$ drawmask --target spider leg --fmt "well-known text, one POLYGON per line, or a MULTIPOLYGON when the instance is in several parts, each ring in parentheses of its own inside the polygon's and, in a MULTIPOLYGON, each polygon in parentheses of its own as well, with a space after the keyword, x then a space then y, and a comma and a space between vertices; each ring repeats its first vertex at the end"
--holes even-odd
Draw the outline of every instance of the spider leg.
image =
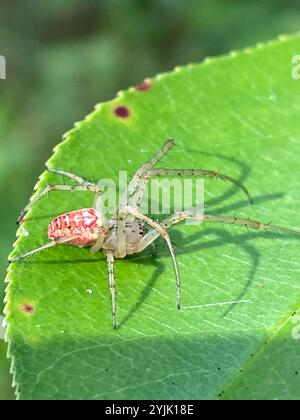
POLYGON ((125 214, 129 214, 135 218, 143 221, 155 230, 158 235, 163 237, 167 244, 170 253, 172 258, 175 273, 176 281, 176 288, 177 294, 176 301, 178 310, 181 308, 181 290, 180 277, 178 263, 176 257, 170 237, 167 231, 158 223, 154 221, 142 213, 131 207, 127 206, 120 207, 119 213, 125 214))
POLYGON ((51 166, 46 165, 46 167, 49 172, 64 176, 69 178, 73 181, 76 182, 81 185, 86 186, 95 186, 95 184, 91 182, 76 174, 71 173, 66 171, 50 167, 51 166))
MULTIPOLYGON (((141 202, 146 191, 147 184, 150 181, 143 176, 144 172, 148 170, 153 166, 172 148, 174 144, 174 140, 168 140, 154 157, 144 164, 138 169, 133 177, 129 183, 128 187, 129 207, 138 210, 141 202)), ((135 216, 129 212, 125 212, 120 210, 122 206, 123 209, 127 207, 123 205, 119 207, 117 215, 117 242, 118 246, 115 255, 118 258, 122 258, 126 256, 126 221, 134 220, 135 216)), ((97 206, 97 200, 96 203, 97 206)))
POLYGON ((47 166, 48 171, 52 173, 58 174, 69 178, 73 181, 78 183, 82 186, 87 188, 83 190, 85 191, 91 191, 95 193, 95 198, 93 206, 94 209, 98 211, 104 220, 105 218, 103 212, 102 200, 102 196, 103 192, 99 185, 91 182, 76 174, 71 173, 63 170, 57 169, 47 166))
POLYGON ((114 257, 112 252, 108 252, 106 253, 108 266, 109 286, 111 295, 111 299, 112 319, 112 325, 114 329, 115 329, 117 325, 116 318, 116 289, 114 273, 114 257))
POLYGON ((167 141, 166 141, 162 148, 159 151, 154 157, 140 167, 136 172, 133 177, 128 186, 128 191, 129 195, 132 195, 135 190, 140 178, 144 173, 152 168, 174 145, 174 141, 171 139, 167 141))
POLYGON ((223 216, 207 215, 207 214, 202 216, 204 222, 220 223, 224 224, 237 225, 252 229, 259 231, 269 231, 285 233, 292 234, 300 237, 300 231, 289 228, 282 227, 271 224, 267 224, 257 221, 235 217, 227 216, 223 216))
POLYGON ((97 253, 103 246, 104 238, 104 236, 102 230, 101 233, 99 233, 98 237, 94 245, 90 248, 90 252, 93 254, 97 253))
POLYGON ((74 236, 67 237, 63 237, 55 241, 50 242, 43 245, 26 253, 20 255, 9 260, 9 263, 12 263, 42 251, 56 246, 62 244, 67 243, 75 239, 81 235, 72 235, 74 236))
POLYGON ((93 192, 98 195, 103 193, 102 192, 97 186, 97 185, 89 183, 90 184, 83 184, 78 186, 60 185, 48 185, 38 193, 32 198, 27 206, 22 210, 21 214, 18 219, 17 222, 19 224, 23 222, 26 215, 33 205, 35 205, 37 201, 41 200, 40 199, 51 191, 59 191, 57 190, 64 191, 84 191, 93 192))
MULTIPOLYGON (((268 224, 253 220, 240 218, 233 216, 224 216, 220 215, 218 216, 205 214, 200 216, 194 216, 189 212, 179 212, 175 214, 170 216, 161 222, 160 224, 164 229, 168 229, 175 224, 179 223, 184 220, 189 219, 201 222, 206 222, 226 224, 230 225, 239 226, 243 226, 249 229, 253 229, 259 231, 270 231, 274 232, 291 234, 293 235, 300 236, 300 231, 271 224, 268 224)), ((156 230, 152 228, 147 234, 143 236, 139 243, 138 252, 142 251, 160 236, 156 230)))
POLYGON ((161 168, 153 169, 154 165, 172 148, 174 144, 173 140, 170 140, 165 143, 163 147, 154 158, 140 167, 133 177, 128 186, 128 205, 137 209, 139 209, 148 184, 152 177, 165 177, 169 176, 173 177, 177 176, 186 177, 193 177, 197 176, 202 178, 219 179, 232 183, 242 190, 251 204, 253 204, 253 200, 248 190, 240 181, 229 176, 218 172, 204 169, 175 169, 161 168))
POLYGON ((149 181, 144 175, 144 173, 150 170, 174 145, 174 141, 170 138, 163 146, 155 156, 139 168, 134 175, 128 185, 128 198, 129 196, 128 204, 132 207, 139 208, 145 192, 147 185, 149 181))
POLYGON ((138 180, 136 184, 136 187, 131 196, 129 193, 128 200, 128 204, 129 206, 134 208, 138 211, 140 207, 145 193, 147 189, 147 186, 150 180, 150 178, 146 178, 142 175, 141 175, 138 180))
POLYGON ((126 221, 128 218, 127 214, 126 214, 122 211, 120 211, 120 207, 117 214, 117 228, 116 235, 117 249, 114 254, 116 258, 124 258, 126 255, 126 221))
POLYGON ((149 178, 157 176, 157 177, 174 176, 188 177, 192 177, 196 176, 204 178, 216 179, 220 179, 224 181, 227 181, 235 185, 243 191, 247 197, 250 203, 253 204, 253 200, 248 190, 240 181, 233 178, 227 175, 214 171, 202 169, 176 169, 159 168, 153 169, 144 172, 143 176, 149 179, 149 178))
MULTIPOLYGON (((190 218, 192 218, 191 213, 185 212, 179 212, 173 215, 172 215, 160 222, 160 226, 161 226, 166 230, 173 226, 175 224, 179 223, 184 220, 190 218)), ((150 245, 152 245, 157 238, 162 235, 154 228, 153 228, 142 237, 138 244, 137 252, 141 252, 150 245)))

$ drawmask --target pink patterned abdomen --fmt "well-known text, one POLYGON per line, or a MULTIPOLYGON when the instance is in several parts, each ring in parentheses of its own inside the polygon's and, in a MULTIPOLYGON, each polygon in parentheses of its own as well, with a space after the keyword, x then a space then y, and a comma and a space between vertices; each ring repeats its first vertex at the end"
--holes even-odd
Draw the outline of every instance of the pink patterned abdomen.
POLYGON ((65 238, 78 235, 78 238, 75 238, 67 243, 81 247, 92 245, 95 243, 102 225, 101 217, 95 209, 87 208, 66 213, 55 218, 48 226, 48 238, 54 241, 60 238, 65 238))

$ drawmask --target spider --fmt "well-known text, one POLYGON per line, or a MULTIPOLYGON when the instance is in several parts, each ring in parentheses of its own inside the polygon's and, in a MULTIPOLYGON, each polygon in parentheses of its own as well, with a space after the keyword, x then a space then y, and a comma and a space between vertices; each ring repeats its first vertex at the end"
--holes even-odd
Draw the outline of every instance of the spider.
MULTIPOLYGON (((113 328, 117 327, 116 304, 116 285, 114 273, 114 261, 119 258, 123 258, 131 254, 140 253, 155 242, 160 236, 165 240, 173 262, 176 283, 176 308, 181 309, 181 284, 178 264, 168 230, 174 225, 188 219, 192 219, 196 216, 188 211, 178 212, 168 217, 160 223, 143 214, 139 209, 149 181, 152 177, 179 176, 187 177, 196 176, 206 178, 214 178, 231 182, 241 189, 245 193, 250 203, 254 203, 247 189, 237 180, 229 176, 213 171, 201 169, 180 169, 154 168, 155 164, 174 146, 174 140, 168 140, 154 157, 142 165, 136 172, 128 184, 128 203, 118 207, 115 215, 109 219, 103 214, 102 197, 103 192, 97 184, 90 182, 75 174, 47 166, 48 171, 68 178, 79 184, 74 186, 66 185, 48 185, 36 195, 24 209, 18 220, 19 223, 23 223, 27 213, 34 204, 50 191, 60 190, 67 191, 89 191, 95 194, 94 202, 92 207, 72 211, 56 217, 51 222, 48 227, 48 236, 50 241, 42 246, 20 255, 11 259, 10 262, 14 262, 49 248, 62 244, 68 244, 80 247, 90 246, 90 252, 95 253, 102 249, 106 257, 108 266, 108 278, 111 297, 111 315, 113 328), (145 225, 149 226, 147 231, 145 225)), ((202 222, 220 223, 245 226, 258 230, 271 230, 295 234, 300 236, 300 232, 294 230, 252 220, 234 217, 203 214, 200 218, 202 222)))

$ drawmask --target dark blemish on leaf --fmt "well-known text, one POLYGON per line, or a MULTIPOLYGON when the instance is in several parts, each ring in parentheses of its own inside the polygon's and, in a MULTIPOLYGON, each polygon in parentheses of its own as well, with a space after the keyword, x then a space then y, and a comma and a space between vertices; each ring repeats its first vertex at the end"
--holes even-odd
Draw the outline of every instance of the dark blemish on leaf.
POLYGON ((32 314, 34 312, 34 308, 33 305, 27 304, 23 304, 21 307, 23 312, 27 313, 28 314, 32 314))
POLYGON ((145 91, 149 90, 152 86, 151 82, 149 80, 145 80, 144 82, 136 86, 135 89, 138 91, 145 91))
POLYGON ((300 373, 297 371, 295 371, 295 375, 298 375, 300 373))
POLYGON ((125 118, 129 117, 130 113, 128 108, 125 106, 121 106, 117 107, 114 111, 115 115, 120 118, 125 118))

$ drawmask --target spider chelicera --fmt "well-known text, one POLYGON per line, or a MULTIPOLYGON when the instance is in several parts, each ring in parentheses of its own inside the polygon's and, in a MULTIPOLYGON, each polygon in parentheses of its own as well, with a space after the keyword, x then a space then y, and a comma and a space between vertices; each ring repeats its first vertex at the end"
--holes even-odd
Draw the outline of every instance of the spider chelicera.
MULTIPOLYGON (((71 191, 86 191, 93 192, 95 196, 93 207, 72 211, 59 216, 52 220, 48 227, 48 236, 51 241, 40 247, 11 259, 10 262, 14 262, 46 249, 62 244, 68 244, 80 247, 90 246, 90 251, 94 253, 102 249, 107 259, 109 284, 111 296, 112 318, 113 329, 117 327, 116 310, 116 286, 114 274, 114 260, 132 254, 139 253, 149 246, 160 236, 165 240, 172 258, 175 273, 176 285, 176 308, 181 309, 181 293, 179 269, 176 257, 168 231, 172 226, 187 219, 193 219, 194 215, 188 211, 177 212, 161 222, 153 220, 141 212, 140 208, 149 180, 153 177, 171 176, 214 178, 223 180, 233 183, 245 193, 251 204, 253 202, 247 189, 237 180, 226 175, 213 171, 201 169, 180 169, 154 168, 155 164, 171 149, 174 144, 173 140, 168 140, 154 157, 139 168, 128 184, 128 205, 119 205, 114 217, 108 219, 103 212, 102 196, 103 192, 97 184, 90 182, 75 174, 53 168, 47 167, 48 171, 67 177, 79 185, 74 186, 64 185, 48 185, 41 192, 37 193, 23 211, 17 222, 22 223, 29 209, 48 192, 56 190, 71 191), (149 226, 147 231, 145 225, 149 226)), ((240 225, 258 230, 271 230, 295 234, 300 236, 300 232, 294 230, 256 221, 234 217, 203 214, 201 222, 207 222, 240 225)))

